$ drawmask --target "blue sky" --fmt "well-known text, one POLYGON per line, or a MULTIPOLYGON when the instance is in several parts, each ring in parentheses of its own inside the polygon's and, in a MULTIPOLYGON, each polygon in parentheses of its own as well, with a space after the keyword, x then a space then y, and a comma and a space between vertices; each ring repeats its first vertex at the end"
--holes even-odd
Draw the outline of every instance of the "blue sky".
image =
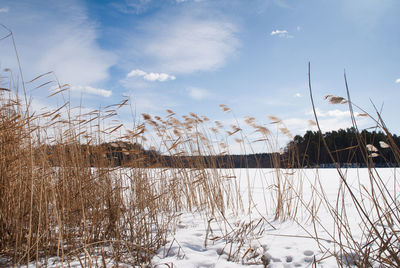
MULTIPOLYGON (((137 112, 164 115, 167 108, 181 115, 193 112, 229 124, 232 117, 221 112, 218 104, 223 103, 230 107, 239 121, 245 116, 253 116, 266 126, 270 126, 269 114, 280 118, 294 134, 300 134, 310 127, 306 121, 312 118, 307 85, 307 63, 311 62, 313 88, 323 130, 350 127, 346 106, 329 105, 322 97, 328 94, 345 95, 343 73, 346 69, 353 101, 372 113, 371 99, 379 108, 383 105, 382 114, 392 132, 400 134, 400 125, 398 119, 398 102, 400 95, 400 2, 396 0, 159 0, 81 1, 0 1, 0 22, 13 31, 26 81, 48 71, 54 71, 61 82, 71 84, 71 101, 92 109, 119 102, 129 95, 137 112)), ((0 67, 11 68, 16 74, 16 62, 10 39, 0 41, 0 67)), ((60 103, 46 97, 48 93, 46 87, 30 91, 34 98, 33 108, 55 107, 60 103)), ((127 109, 120 114, 121 121, 130 121, 131 114, 127 109)), ((360 127, 373 127, 371 122, 361 118, 360 127)), ((54 79, 46 75, 40 82, 54 79)), ((2 28, 0 35, 7 35, 2 28)))

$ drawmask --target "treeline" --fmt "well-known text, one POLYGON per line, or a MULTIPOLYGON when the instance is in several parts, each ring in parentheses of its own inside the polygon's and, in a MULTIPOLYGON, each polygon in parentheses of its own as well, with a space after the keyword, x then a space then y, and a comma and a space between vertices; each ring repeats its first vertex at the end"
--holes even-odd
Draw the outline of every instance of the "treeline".
MULTIPOLYGON (((389 145, 390 143, 386 134, 374 131, 370 132, 365 130, 358 134, 352 127, 348 129, 328 132, 321 134, 315 131, 307 131, 303 136, 297 135, 288 144, 283 153, 265 153, 245 155, 223 155, 201 156, 173 155, 164 155, 152 150, 146 150, 139 144, 119 141, 94 145, 47 145, 45 150, 37 150, 41 152, 46 151, 46 157, 52 166, 57 166, 61 163, 67 163, 78 157, 88 166, 118 167, 116 166, 136 167, 204 168, 271 168, 276 167, 289 168, 312 167, 334 167, 335 162, 341 166, 354 167, 364 167, 369 164, 381 167, 398 166, 397 156, 400 145, 400 137, 392 135, 392 143, 396 145, 393 150, 389 145), (328 148, 322 143, 324 138, 328 148), (332 162, 330 153, 334 159, 332 162)), ((41 159, 39 154, 36 158, 41 159)))
POLYGON ((82 164, 93 167, 97 167, 102 166, 106 167, 127 166, 133 164, 137 167, 142 167, 149 166, 157 158, 158 154, 157 152, 150 150, 145 150, 140 144, 120 141, 115 142, 110 142, 97 145, 77 144, 76 143, 68 144, 44 145, 45 148, 37 148, 37 155, 35 159, 39 160, 41 156, 40 153, 45 152, 46 156, 44 157, 49 160, 51 166, 60 166, 60 162, 64 165, 68 165, 68 163, 73 163, 74 159, 79 159, 82 164))
POLYGON ((280 153, 266 153, 246 155, 189 156, 187 155, 164 155, 152 150, 145 150, 141 144, 118 141, 115 142, 103 143, 99 145, 88 145, 68 144, 46 145, 44 149, 39 147, 35 159, 40 160, 41 156, 40 153, 45 152, 50 165, 55 166, 60 166, 60 163, 67 164, 78 158, 82 164, 93 167, 115 167, 119 166, 126 167, 155 167, 187 168, 267 168, 279 165, 280 153))
POLYGON ((161 166, 178 168, 181 167, 196 168, 200 167, 213 168, 270 168, 280 166, 281 156, 279 153, 259 153, 261 154, 239 155, 235 155, 191 156, 164 156, 160 155, 158 159, 161 166))
POLYGON ((331 131, 323 134, 315 131, 307 131, 303 136, 297 135, 287 146, 285 150, 285 155, 293 160, 294 167, 332 167, 335 162, 341 166, 360 167, 364 167, 369 164, 379 167, 398 166, 397 156, 400 143, 400 138, 395 134, 391 136, 392 142, 396 146, 389 146, 390 142, 387 135, 380 131, 374 131, 370 132, 366 130, 357 133, 354 128, 348 128, 345 130, 341 129, 337 131, 331 131), (326 141, 327 149, 323 142, 322 138, 326 141), (329 151, 334 159, 334 162, 329 153, 329 151))

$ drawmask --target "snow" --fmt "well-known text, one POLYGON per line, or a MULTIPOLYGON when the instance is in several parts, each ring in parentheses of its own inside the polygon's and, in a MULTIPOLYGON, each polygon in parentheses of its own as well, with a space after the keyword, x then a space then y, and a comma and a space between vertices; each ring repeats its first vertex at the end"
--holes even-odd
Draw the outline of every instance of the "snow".
MULTIPOLYGON (((325 204, 320 194, 324 192, 328 202, 335 208, 338 198, 338 193, 343 185, 336 169, 324 169, 280 170, 279 175, 285 177, 287 189, 293 189, 295 193, 291 193, 292 205, 296 207, 296 213, 292 212, 293 217, 284 220, 280 219, 274 219, 274 211, 276 192, 272 185, 276 184, 276 170, 270 169, 256 169, 242 170, 236 169, 234 173, 241 186, 241 194, 244 204, 248 203, 251 207, 250 212, 246 211, 238 215, 230 214, 225 220, 217 219, 196 213, 183 213, 175 233, 170 235, 169 241, 158 253, 153 259, 153 264, 157 267, 239 267, 247 266, 252 267, 315 267, 314 261, 319 267, 338 267, 337 261, 332 255, 335 251, 335 245, 332 240, 335 230, 334 222, 329 210, 329 204, 325 204), (316 213, 315 220, 311 220, 310 211, 316 213), (320 243, 315 240, 317 233, 320 243)), ((361 185, 368 188, 369 183, 368 169, 345 169, 341 171, 358 198, 363 196, 361 185)), ((342 189, 348 222, 356 239, 362 239, 362 230, 359 226, 360 218, 347 192, 342 189)), ((397 169, 379 169, 378 173, 386 180, 388 188, 396 177, 397 169)), ((349 265, 355 264, 350 253, 346 258, 349 265)), ((363 199, 365 206, 369 205, 367 199, 363 199)))
MULTIPOLYGON (((335 257, 346 260, 349 266, 354 265, 354 253, 350 250, 346 254, 338 251, 338 247, 333 241, 338 238, 339 226, 332 215, 336 211, 341 215, 345 215, 346 223, 356 241, 364 244, 365 234, 361 223, 363 217, 359 215, 349 193, 344 187, 343 181, 336 169, 300 169, 286 170, 264 169, 236 169, 234 170, 218 170, 222 176, 230 178, 232 185, 236 184, 238 196, 241 200, 242 207, 229 209, 223 213, 217 213, 213 215, 206 211, 183 211, 176 226, 171 226, 167 242, 152 259, 152 266, 169 268, 212 267, 222 268, 227 267, 339 267, 335 257), (276 209, 278 197, 283 201, 280 217, 276 217, 276 209)), ((368 169, 341 169, 343 177, 359 203, 368 211, 372 206, 368 193, 370 186, 370 174, 368 169)), ((397 195, 397 183, 398 169, 384 168, 375 170, 396 201, 397 195)), ((48 261, 48 267, 58 267, 66 264, 48 261)), ((69 263, 69 267, 80 267, 80 261, 69 263)), ((127 264, 118 263, 118 267, 132 267, 127 264)), ((106 267, 112 267, 116 264, 110 261, 106 267)))

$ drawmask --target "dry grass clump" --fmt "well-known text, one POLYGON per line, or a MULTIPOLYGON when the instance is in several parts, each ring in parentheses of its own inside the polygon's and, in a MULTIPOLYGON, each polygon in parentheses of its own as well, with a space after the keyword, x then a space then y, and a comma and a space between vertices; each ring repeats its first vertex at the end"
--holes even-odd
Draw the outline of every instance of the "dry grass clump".
MULTIPOLYGON (((23 83, 23 102, 18 94, 18 87, 11 78, 8 88, 0 88, 0 265, 23 265, 35 261, 37 265, 47 265, 47 261, 52 258, 54 262, 69 265, 74 261, 83 266, 106 266, 116 262, 140 266, 148 265, 157 250, 165 244, 182 212, 201 212, 209 222, 214 219, 224 221, 225 228, 221 236, 212 238, 225 240, 228 260, 257 264, 268 265, 264 247, 250 247, 247 243, 264 232, 265 226, 272 226, 265 217, 272 214, 275 220, 292 220, 299 223, 300 213, 312 222, 316 230, 324 230, 336 247, 332 250, 327 248, 317 232, 314 237, 324 254, 334 256, 340 266, 354 265, 365 268, 379 263, 383 267, 400 267, 400 213, 396 190, 399 186, 397 180, 390 186, 374 167, 373 158, 379 154, 379 149, 365 142, 361 135, 357 135, 358 146, 368 167, 369 185, 360 185, 357 192, 349 183, 346 176, 330 152, 331 159, 336 165, 341 184, 335 205, 330 203, 318 177, 314 181, 311 195, 307 201, 303 195, 303 178, 294 176, 295 172, 289 168, 302 165, 295 149, 284 157, 276 152, 271 158, 273 181, 268 181, 264 172, 259 179, 263 181, 264 205, 272 211, 259 211, 252 195, 252 177, 245 171, 247 185, 243 185, 235 175, 229 144, 234 141, 244 154, 254 153, 251 144, 262 142, 267 149, 276 151, 278 147, 269 126, 259 123, 251 116, 243 121, 253 132, 247 135, 237 119, 227 128, 220 122, 192 113, 179 117, 170 109, 165 117, 143 114, 132 129, 126 130, 119 121, 113 121, 120 108, 127 104, 128 100, 99 110, 75 113, 68 100, 56 109, 34 114, 30 109, 30 102, 23 83), (358 214, 363 237, 356 237, 349 222, 346 205, 349 196, 358 214), (327 229, 317 216, 322 202, 333 219, 333 232, 327 229), (247 212, 250 218, 235 225, 227 221, 228 213, 238 214, 247 212), (260 218, 254 219, 255 210, 260 218)), ((381 148, 392 151, 400 166, 400 151, 378 112, 375 118, 361 109, 359 116, 368 116, 387 134, 388 142, 380 141, 381 148)), ((347 99, 329 94, 325 97, 331 104, 348 104, 354 129, 358 130, 348 89, 347 99)), ((281 134, 292 140, 292 134, 280 118, 270 115, 271 124, 281 134)), ((68 93, 69 86, 57 84, 50 93, 50 98, 68 93)), ((226 113, 233 113, 230 108, 221 103, 220 109, 226 113)), ((321 131, 317 115, 311 123, 321 131)), ((37 82, 51 73, 34 78, 31 82, 37 82)), ((37 88, 47 86, 50 82, 43 82, 37 88)), ((310 82, 311 101, 315 112, 310 82)), ((258 166, 263 164, 256 158, 258 166)))
MULTIPOLYGON (((23 103, 13 92, 3 90, 0 99, 0 144, 2 152, 0 159, 0 245, 1 263, 6 264, 21 265, 34 261, 45 265, 48 259, 68 265, 73 261, 78 261, 83 266, 95 266, 115 262, 137 265, 148 264, 158 248, 165 244, 167 237, 174 229, 174 225, 182 211, 200 212, 207 218, 213 217, 224 220, 228 213, 237 213, 245 210, 241 195, 241 187, 231 171, 229 146, 226 139, 230 137, 243 146, 248 139, 239 124, 232 124, 227 131, 220 122, 211 122, 207 117, 194 114, 184 115, 180 120, 171 109, 165 118, 143 114, 143 121, 121 135, 123 127, 119 122, 108 124, 126 102, 106 107, 104 111, 98 110, 75 115, 68 102, 53 110, 31 115, 28 102, 23 103), (150 144, 153 151, 145 152, 141 144, 150 144), (111 138, 117 141, 104 143, 111 138)), ((292 187, 281 173, 277 172, 276 192, 280 200, 276 205, 277 218, 285 218, 285 214, 290 212, 294 198, 287 190, 292 187)), ((271 146, 270 132, 265 126, 257 124, 253 118, 247 122, 261 137, 254 142, 265 142, 271 146)), ((53 96, 66 94, 68 85, 54 87, 53 96)), ((248 186, 248 205, 245 209, 249 212, 255 205, 248 186)), ((223 106, 223 111, 230 112, 229 107, 223 106)), ((242 232, 233 228, 228 232, 242 232)), ((279 159, 275 159, 277 167, 279 168, 279 159)))
POLYGON ((54 149, 50 152, 47 144, 48 140, 41 126, 37 124, 39 120, 44 120, 43 115, 30 116, 29 111, 23 112, 23 106, 18 98, 11 93, 0 95, 0 144, 1 148, 0 163, 0 225, 1 255, 16 265, 29 262, 33 260, 39 261, 41 257, 57 256, 58 261, 65 260, 69 261, 83 253, 90 257, 96 247, 112 247, 113 257, 124 256, 134 263, 149 262, 154 250, 163 244, 168 222, 173 216, 162 212, 164 208, 156 202, 160 189, 153 186, 153 178, 149 178, 147 173, 140 170, 130 175, 131 180, 127 183, 119 170, 112 168, 112 160, 105 155, 109 152, 103 149, 89 154, 80 144, 78 131, 82 131, 82 126, 67 119, 67 127, 60 117, 54 115, 50 121, 55 127, 54 132, 62 132, 52 141, 54 149), (153 231, 156 226, 157 233, 153 231))
MULTIPOLYGON (((67 264, 77 260, 83 266, 95 266, 115 262, 143 265, 149 263, 156 250, 165 244, 167 235, 173 231, 175 222, 182 211, 200 211, 208 215, 224 215, 227 207, 236 208, 241 206, 240 198, 235 195, 236 191, 228 173, 215 169, 219 164, 211 158, 207 160, 201 156, 214 149, 208 142, 208 138, 200 127, 210 119, 192 114, 185 116, 182 122, 174 117, 171 110, 165 120, 157 116, 143 115, 145 122, 137 125, 123 135, 118 134, 123 128, 120 123, 108 124, 126 102, 83 114, 73 115, 73 109, 66 103, 53 111, 31 114, 28 102, 22 102, 11 90, 1 90, 0 95, 0 226, 0 263, 16 265, 27 264, 32 261, 46 265, 46 260, 53 258, 55 262, 67 264), (159 137, 152 143, 154 151, 145 152, 140 144, 151 138, 150 129, 159 137), (103 143, 109 139, 120 140, 112 143, 103 143), (164 161, 174 168, 166 170, 164 161), (159 157, 159 151, 164 148, 163 157, 159 157), (175 158, 181 155, 198 157, 175 158)), ((57 86, 50 96, 63 95, 69 86, 57 86)))
MULTIPOLYGON (((392 178, 384 178, 374 165, 373 158, 379 155, 379 149, 372 145, 367 143, 358 130, 357 122, 355 118, 357 114, 352 109, 357 108, 361 110, 360 116, 367 116, 377 125, 373 126, 382 130, 389 140, 389 144, 383 141, 379 142, 382 149, 390 149, 395 157, 397 165, 400 165, 399 150, 383 120, 379 111, 375 107, 376 117, 366 112, 351 101, 347 80, 345 75, 345 82, 347 98, 329 95, 324 98, 333 104, 348 104, 352 123, 357 135, 357 148, 350 148, 360 150, 367 167, 367 178, 358 178, 359 185, 357 189, 350 184, 350 180, 343 171, 322 137, 323 143, 336 167, 341 184, 337 197, 336 205, 329 204, 326 195, 322 195, 322 199, 328 209, 334 223, 333 231, 325 230, 335 245, 335 250, 327 252, 336 258, 339 266, 374 267, 400 267, 400 213, 397 189, 399 183, 395 173, 392 178), (347 204, 348 200, 356 210, 359 221, 359 228, 362 233, 361 237, 357 236, 353 228, 350 224, 347 204), (369 182, 361 185, 360 181, 369 182)), ((317 127, 321 131, 316 113, 311 87, 310 70, 309 65, 309 90, 317 127)), ((323 247, 317 232, 314 238, 323 247)), ((315 224, 320 224, 316 216, 315 224)))
POLYGON ((173 184, 169 185, 168 191, 175 204, 177 210, 184 208, 191 210, 205 210, 211 215, 219 214, 224 216, 226 207, 234 209, 240 209, 241 203, 237 194, 238 191, 229 179, 231 173, 229 169, 218 170, 217 168, 226 165, 226 163, 219 163, 217 156, 227 154, 226 149, 223 144, 215 146, 212 140, 210 131, 214 131, 213 138, 218 140, 222 139, 218 136, 216 129, 208 126, 209 119, 204 116, 199 116, 193 113, 182 116, 183 120, 174 117, 174 112, 169 109, 167 117, 163 119, 159 117, 153 119, 149 114, 143 114, 143 119, 153 135, 149 137, 150 142, 162 156, 156 163, 155 166, 164 164, 173 168, 157 176, 165 177, 164 181, 168 181, 172 179, 173 184), (164 161, 169 163, 162 163, 164 161))
MULTIPOLYGON (((206 163, 204 158, 171 158, 173 169, 161 168, 166 158, 158 158, 156 153, 144 153, 140 144, 146 141, 149 127, 155 129, 160 146, 154 141, 153 147, 166 146, 166 153, 172 155, 202 155, 210 149, 206 135, 201 132, 198 125, 210 121, 205 117, 200 117, 194 114, 185 117, 183 123, 174 118, 172 110, 166 119, 144 115, 145 124, 138 124, 124 135, 119 135, 123 127, 121 123, 108 124, 127 101, 98 110, 75 114, 68 101, 55 110, 33 114, 29 109, 30 103, 24 87, 24 102, 18 97, 18 93, 3 87, 0 91, 0 263, 16 265, 27 264, 34 260, 38 264, 54 256, 55 262, 68 263, 75 260, 84 265, 105 264, 112 261, 125 262, 136 265, 149 263, 156 250, 163 245, 179 214, 182 210, 197 211, 207 211, 207 215, 224 214, 227 207, 240 207, 240 201, 235 200, 229 176, 225 176, 215 169, 206 169, 210 165, 216 167, 219 163, 206 163), (121 140, 104 145, 110 139, 121 140), (125 144, 139 144, 129 148, 125 144), (116 167, 123 161, 124 168, 116 167)), ((63 96, 68 90, 68 85, 56 85, 50 93, 50 97, 63 96)), ((37 82, 49 73, 31 80, 37 82)), ((16 87, 10 78, 9 88, 16 87)), ((50 85, 47 81, 39 86, 50 85)))

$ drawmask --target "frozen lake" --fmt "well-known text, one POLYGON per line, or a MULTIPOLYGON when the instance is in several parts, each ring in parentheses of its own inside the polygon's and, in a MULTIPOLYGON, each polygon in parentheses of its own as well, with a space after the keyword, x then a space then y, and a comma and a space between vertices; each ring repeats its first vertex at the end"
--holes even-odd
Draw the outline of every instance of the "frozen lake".
MULTIPOLYGON (((208 184, 212 199, 215 190, 224 191, 226 207, 223 211, 216 208, 208 208, 176 211, 177 217, 169 226, 166 244, 158 249, 151 262, 153 267, 248 267, 338 267, 338 260, 345 266, 363 266, 382 267, 377 264, 387 261, 383 267, 393 267, 390 250, 399 250, 397 232, 400 228, 398 201, 398 182, 399 170, 394 168, 368 169, 281 169, 192 169, 141 169, 140 172, 124 168, 115 170, 118 180, 123 182, 125 188, 129 188, 129 182, 135 176, 146 174, 168 195, 185 195, 187 192, 168 192, 168 183, 187 179, 189 191, 199 191, 201 183, 213 182, 208 184), (383 250, 382 241, 386 241, 389 246, 383 250)), ((47 267, 59 267, 65 265, 55 259, 47 261, 47 267)), ((84 262, 78 260, 67 263, 71 267, 81 267, 84 262)), ((113 267, 118 263, 114 260, 108 258, 106 267, 113 267)), ((119 267, 133 267, 128 263, 118 262, 119 267)), ((30 267, 35 267, 37 263, 32 263, 30 267)), ((96 257, 91 256, 93 263, 96 257)))
MULTIPOLYGON (((374 187, 375 192, 378 187, 387 187, 387 193, 393 197, 397 197, 399 170, 386 168, 369 171, 369 169, 341 169, 341 176, 336 169, 307 169, 295 170, 253 169, 219 170, 224 173, 228 172, 237 183, 243 207, 240 213, 232 212, 219 218, 195 213, 184 213, 176 229, 176 233, 170 236, 169 243, 159 251, 153 262, 158 267, 206 267, 239 267, 246 265, 259 267, 338 267, 336 258, 343 260, 345 264, 352 265, 360 260, 355 255, 355 250, 371 242, 367 229, 370 223, 362 224, 366 217, 360 211, 361 207, 381 230, 386 230, 385 221, 380 222, 376 216, 377 212, 372 201, 371 179, 375 178, 374 187), (344 251, 340 251, 339 240, 346 246, 344 251), (352 196, 359 202, 360 208, 355 205, 352 196), (348 183, 348 188, 345 187, 343 179, 348 183)), ((380 193, 376 193, 375 201, 384 206, 385 201, 380 193)), ((394 207, 393 200, 386 200, 394 207)))

